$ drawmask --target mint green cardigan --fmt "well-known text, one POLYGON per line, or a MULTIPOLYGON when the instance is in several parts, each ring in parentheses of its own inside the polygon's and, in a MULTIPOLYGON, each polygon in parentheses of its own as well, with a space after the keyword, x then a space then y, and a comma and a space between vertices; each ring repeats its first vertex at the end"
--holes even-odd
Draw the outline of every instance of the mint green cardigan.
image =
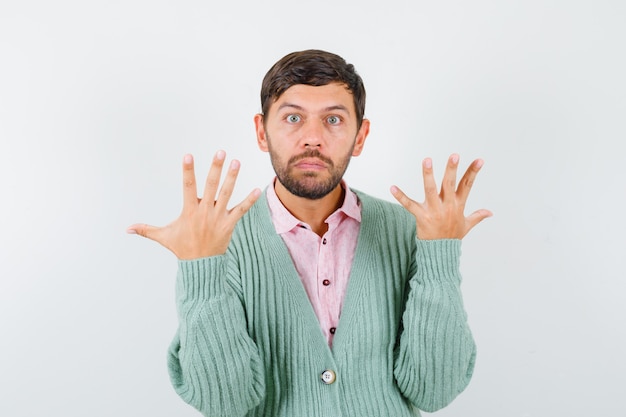
POLYGON ((363 417, 372 416, 388 417, 419 416, 419 409, 431 412, 448 405, 469 383, 474 366, 475 346, 466 318, 460 288, 460 240, 416 240, 415 218, 399 205, 377 199, 357 191, 362 207, 362 222, 349 283, 332 348, 327 344, 306 293, 282 239, 275 231, 264 194, 237 225, 226 255, 179 262, 177 282, 177 303, 180 325, 168 352, 168 368, 174 388, 181 398, 207 416, 363 417), (320 376, 327 370, 332 371, 336 377, 333 383, 327 385, 320 376))

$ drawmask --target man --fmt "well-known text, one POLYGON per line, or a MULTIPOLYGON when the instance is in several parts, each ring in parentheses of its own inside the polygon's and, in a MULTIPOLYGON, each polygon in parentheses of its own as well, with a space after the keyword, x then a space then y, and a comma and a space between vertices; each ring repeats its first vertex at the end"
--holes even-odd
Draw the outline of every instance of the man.
POLYGON ((203 198, 198 200, 192 156, 186 155, 183 162, 184 202, 181 217, 163 228, 137 224, 128 230, 159 242, 178 256, 177 298, 180 326, 169 350, 168 363, 171 380, 179 396, 207 416, 416 416, 422 410, 433 411, 448 405, 468 384, 474 367, 475 347, 462 304, 459 269, 460 239, 491 212, 482 209, 466 217, 463 208, 482 161, 473 161, 456 188, 457 155, 450 156, 440 191, 436 187, 430 158, 423 161, 425 203, 414 202, 395 186, 390 190, 401 206, 350 189, 342 178, 351 157, 361 154, 371 123, 364 118, 365 88, 354 67, 336 55, 315 49, 288 54, 271 68, 261 84, 262 113, 254 118, 259 149, 268 153, 277 176, 264 193, 257 189, 233 209, 226 208, 239 171, 239 162, 231 161, 221 188, 219 183, 225 159, 223 150, 215 155, 204 188, 203 198))

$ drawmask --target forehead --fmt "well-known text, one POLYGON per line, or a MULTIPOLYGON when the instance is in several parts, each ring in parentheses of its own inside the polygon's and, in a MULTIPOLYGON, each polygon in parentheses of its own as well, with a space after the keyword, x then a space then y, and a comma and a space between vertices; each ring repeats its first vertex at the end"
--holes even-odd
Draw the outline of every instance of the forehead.
POLYGON ((294 107, 298 107, 310 112, 317 112, 332 108, 345 108, 350 115, 354 114, 354 105, 353 96, 344 83, 332 83, 321 86, 314 86, 299 84, 294 85, 287 89, 271 106, 269 110, 270 114, 275 109, 294 107))

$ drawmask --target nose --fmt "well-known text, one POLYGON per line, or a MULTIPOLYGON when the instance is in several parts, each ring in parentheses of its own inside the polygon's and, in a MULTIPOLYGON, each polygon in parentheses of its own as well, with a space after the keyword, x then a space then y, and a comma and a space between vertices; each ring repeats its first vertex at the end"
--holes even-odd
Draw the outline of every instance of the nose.
POLYGON ((302 146, 306 148, 311 147, 321 147, 323 140, 323 128, 322 123, 316 120, 307 121, 301 130, 301 140, 302 146))

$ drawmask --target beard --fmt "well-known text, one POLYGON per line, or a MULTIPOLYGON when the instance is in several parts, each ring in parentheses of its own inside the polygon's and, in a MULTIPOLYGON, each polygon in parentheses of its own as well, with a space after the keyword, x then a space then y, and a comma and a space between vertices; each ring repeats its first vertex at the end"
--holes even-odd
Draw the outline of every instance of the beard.
POLYGON ((273 151, 268 136, 268 144, 271 162, 277 177, 281 184, 292 194, 306 199, 315 200, 323 198, 336 188, 341 181, 351 159, 352 149, 335 164, 332 160, 324 156, 316 149, 311 149, 290 158, 286 163, 279 158, 277 154, 273 151), (306 158, 316 158, 322 161, 327 165, 330 176, 324 178, 324 172, 314 171, 304 172, 298 175, 295 174, 293 165, 300 160, 306 158))

